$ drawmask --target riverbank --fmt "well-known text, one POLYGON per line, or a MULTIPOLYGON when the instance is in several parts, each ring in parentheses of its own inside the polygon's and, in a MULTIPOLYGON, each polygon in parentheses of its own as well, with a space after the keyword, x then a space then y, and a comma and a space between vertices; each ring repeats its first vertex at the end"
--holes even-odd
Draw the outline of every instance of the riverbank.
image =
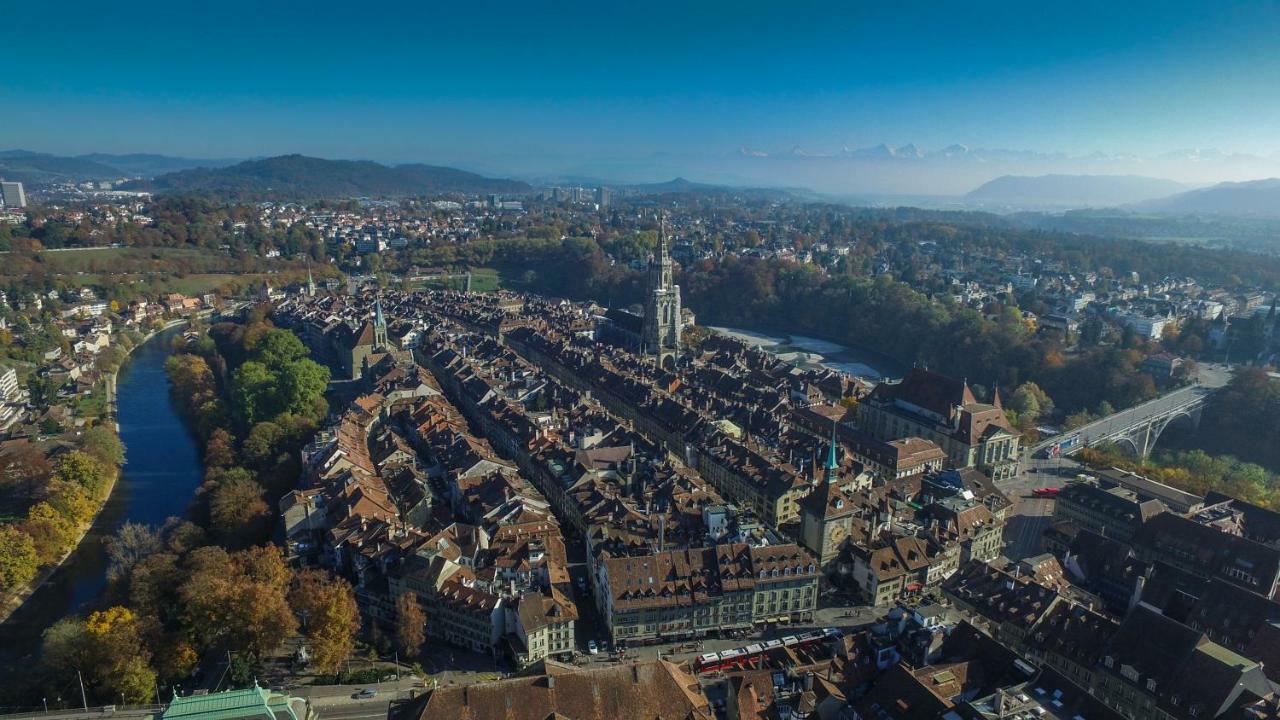
MULTIPOLYGON (((41 569, 35 578, 20 592, 9 596, 0 607, 0 627, 23 609, 27 602, 56 577, 70 559, 82 550, 87 538, 101 539, 107 536, 102 526, 114 524, 116 519, 109 517, 107 510, 117 498, 117 491, 120 487, 124 468, 128 463, 127 458, 125 463, 117 468, 109 485, 92 517, 78 529, 75 541, 57 561, 41 569)), ((115 390, 119 373, 124 370, 136 351, 144 346, 154 338, 173 328, 188 323, 186 319, 170 320, 161 328, 145 335, 139 342, 128 349, 119 367, 104 378, 103 392, 107 394, 106 413, 101 421, 109 424, 116 436, 120 438, 120 430, 115 390)))

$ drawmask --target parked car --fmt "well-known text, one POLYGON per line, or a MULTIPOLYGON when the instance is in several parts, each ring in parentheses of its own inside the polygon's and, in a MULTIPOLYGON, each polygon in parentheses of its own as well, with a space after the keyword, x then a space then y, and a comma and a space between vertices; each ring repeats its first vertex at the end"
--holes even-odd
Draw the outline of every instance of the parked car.
POLYGON ((352 696, 353 699, 370 699, 377 696, 377 690, 372 688, 366 688, 355 692, 352 696))
POLYGON ((598 646, 595 640, 593 639, 588 641, 588 650, 589 654, 594 655, 598 654, 599 650, 598 646))

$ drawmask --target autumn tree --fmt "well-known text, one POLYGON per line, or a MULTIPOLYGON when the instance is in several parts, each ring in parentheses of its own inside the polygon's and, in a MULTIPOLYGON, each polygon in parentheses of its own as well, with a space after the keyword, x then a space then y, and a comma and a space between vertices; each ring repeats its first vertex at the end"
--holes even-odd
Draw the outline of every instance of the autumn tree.
POLYGON ((205 444, 205 466, 210 468, 219 467, 225 467, 235 464, 236 460, 235 445, 235 439, 226 429, 218 427, 211 432, 205 444))
POLYGON ((240 478, 234 478, 221 483, 213 491, 209 501, 209 515, 212 530, 223 538, 229 545, 244 546, 254 543, 264 538, 269 528, 271 510, 263 498, 264 490, 257 482, 240 478))
POLYGON ((322 673, 336 674, 353 651, 355 638, 361 624, 353 590, 347 581, 318 570, 307 570, 299 573, 290 596, 291 605, 304 618, 307 641, 312 653, 312 662, 322 673))
POLYGON ((53 480, 77 484, 84 488, 91 499, 99 499, 104 496, 116 472, 94 456, 84 451, 71 451, 60 458, 53 474, 53 480))
POLYGON ((235 649, 259 657, 279 646, 298 626, 287 599, 287 592, 292 576, 277 547, 269 546, 229 554, 217 547, 200 548, 189 554, 186 563, 189 575, 179 594, 188 627, 206 646, 220 639, 235 649))
POLYGON ((402 651, 409 657, 416 657, 425 641, 425 635, 426 617, 416 595, 407 591, 398 597, 396 603, 396 623, 397 641, 402 651))
POLYGON ((46 502, 35 504, 29 511, 26 521, 20 527, 34 542, 40 565, 49 564, 57 560, 75 543, 77 535, 77 525, 57 511, 53 506, 46 502))
POLYGON ((0 455, 0 489, 21 497, 34 498, 44 489, 52 473, 52 467, 42 450, 32 442, 18 442, 10 445, 0 455))
POLYGON ((35 545, 31 537, 13 525, 0 525, 0 592, 7 592, 25 585, 35 577, 39 563, 39 559, 35 545))

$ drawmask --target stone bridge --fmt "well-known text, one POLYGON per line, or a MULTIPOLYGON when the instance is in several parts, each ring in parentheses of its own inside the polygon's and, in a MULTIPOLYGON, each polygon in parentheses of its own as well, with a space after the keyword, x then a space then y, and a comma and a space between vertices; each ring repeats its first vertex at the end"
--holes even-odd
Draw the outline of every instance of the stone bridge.
POLYGON ((1109 442, 1130 449, 1137 458, 1146 459, 1163 431, 1174 422, 1186 422, 1193 428, 1198 427, 1202 409, 1219 388, 1202 384, 1194 384, 1170 392, 1154 399, 1094 421, 1079 428, 1056 435, 1039 443, 1031 448, 1030 455, 1048 457, 1073 455, 1083 448, 1109 442))

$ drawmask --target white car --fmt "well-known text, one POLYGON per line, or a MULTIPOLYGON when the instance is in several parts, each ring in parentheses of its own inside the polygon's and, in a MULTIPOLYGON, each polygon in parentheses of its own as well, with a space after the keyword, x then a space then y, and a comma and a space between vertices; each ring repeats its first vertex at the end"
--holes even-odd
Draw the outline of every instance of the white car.
POLYGON ((588 645, 588 650, 589 654, 594 655, 598 654, 599 650, 598 646, 595 640, 589 640, 588 645))

